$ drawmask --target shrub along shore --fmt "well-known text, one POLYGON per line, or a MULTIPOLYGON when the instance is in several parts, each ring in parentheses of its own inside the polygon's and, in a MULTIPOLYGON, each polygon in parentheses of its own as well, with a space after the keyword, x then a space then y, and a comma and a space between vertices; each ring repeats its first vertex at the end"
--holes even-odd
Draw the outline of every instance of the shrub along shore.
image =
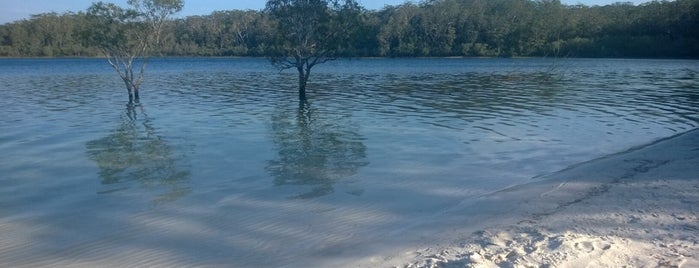
MULTIPOLYGON (((352 20, 348 45, 344 43, 336 56, 343 57, 443 57, 454 56, 477 57, 628 57, 651 58, 699 58, 699 0, 655 1, 639 5, 620 3, 602 6, 564 5, 555 0, 503 0, 495 1, 473 0, 432 0, 386 7, 380 10, 366 10, 338 18, 352 20)), ((277 36, 273 21, 265 11, 247 10, 216 11, 208 15, 171 19, 165 24, 162 47, 152 52, 153 56, 271 56, 274 52, 272 47, 277 36)), ((91 47, 85 39, 85 34, 90 28, 84 11, 59 14, 55 13, 36 14, 27 19, 0 25, 0 57, 92 57, 101 55, 99 48, 91 47)))

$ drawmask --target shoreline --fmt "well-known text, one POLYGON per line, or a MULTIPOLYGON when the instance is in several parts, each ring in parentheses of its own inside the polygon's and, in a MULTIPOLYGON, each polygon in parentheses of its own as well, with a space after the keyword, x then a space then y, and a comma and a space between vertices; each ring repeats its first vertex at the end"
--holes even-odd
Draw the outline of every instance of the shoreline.
MULTIPOLYGON (((382 56, 364 56, 362 57, 339 57, 335 60, 366 60, 389 59, 423 59, 427 60, 434 59, 452 59, 456 60, 473 59, 542 59, 563 60, 572 59, 595 60, 603 59, 618 60, 660 60, 697 61, 699 58, 683 57, 598 57, 560 57, 560 58, 544 56, 518 56, 512 57, 480 56, 408 56, 402 57, 382 56)), ((159 59, 268 59, 270 56, 217 56, 179 55, 171 55, 169 56, 154 56, 140 57, 138 58, 159 59)), ((0 60, 14 60, 37 59, 45 60, 60 59, 107 59, 103 56, 18 56, 0 56, 0 60)))
POLYGON ((699 174, 699 128, 622 152, 578 164, 523 185, 519 185, 471 200, 438 214, 432 222, 404 229, 400 232, 418 234, 424 241, 407 241, 398 234, 377 249, 377 254, 348 266, 371 267, 648 267, 699 267, 699 174))

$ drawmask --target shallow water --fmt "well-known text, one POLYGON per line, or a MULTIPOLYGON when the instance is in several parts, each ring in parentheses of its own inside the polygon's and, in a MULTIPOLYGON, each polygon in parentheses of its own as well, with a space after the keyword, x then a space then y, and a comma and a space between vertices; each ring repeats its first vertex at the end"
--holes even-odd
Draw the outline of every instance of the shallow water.
POLYGON ((127 106, 124 86, 105 62, 97 59, 0 59, 0 215, 0 264, 33 266, 74 265, 188 265, 269 266, 313 264, 315 259, 347 257, 347 249, 380 241, 383 235, 412 235, 404 231, 409 225, 432 220, 432 216, 466 199, 527 182, 575 164, 699 127, 699 62, 670 60, 498 59, 368 59, 332 62, 315 68, 309 86, 309 104, 298 105, 294 73, 273 71, 265 59, 183 59, 155 59, 149 66, 139 106, 127 106))

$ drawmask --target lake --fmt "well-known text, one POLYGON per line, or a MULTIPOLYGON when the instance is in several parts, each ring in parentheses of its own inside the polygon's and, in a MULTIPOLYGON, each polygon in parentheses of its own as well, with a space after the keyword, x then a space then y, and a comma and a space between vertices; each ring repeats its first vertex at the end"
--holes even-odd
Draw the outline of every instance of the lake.
POLYGON ((326 259, 353 258, 356 247, 368 247, 388 236, 414 236, 409 227, 435 220, 435 215, 466 200, 535 180, 575 164, 639 146, 699 127, 699 60, 583 59, 366 59, 340 60, 317 66, 309 78, 308 104, 299 104, 295 72, 274 70, 265 59, 169 58, 150 61, 139 105, 127 105, 126 88, 108 64, 101 59, 0 59, 0 242, 0 266, 218 266, 235 267, 316 266, 326 259))

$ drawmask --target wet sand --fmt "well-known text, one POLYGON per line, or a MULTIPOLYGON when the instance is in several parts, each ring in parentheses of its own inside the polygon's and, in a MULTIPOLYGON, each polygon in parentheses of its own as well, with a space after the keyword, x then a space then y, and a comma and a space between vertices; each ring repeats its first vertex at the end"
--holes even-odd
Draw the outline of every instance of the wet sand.
POLYGON ((435 222, 415 227, 413 233, 424 232, 423 238, 432 242, 383 248, 384 252, 363 260, 355 266, 374 267, 699 267, 699 130, 694 130, 620 153, 583 163, 539 179, 533 183, 517 186, 464 203, 443 213, 435 222))

